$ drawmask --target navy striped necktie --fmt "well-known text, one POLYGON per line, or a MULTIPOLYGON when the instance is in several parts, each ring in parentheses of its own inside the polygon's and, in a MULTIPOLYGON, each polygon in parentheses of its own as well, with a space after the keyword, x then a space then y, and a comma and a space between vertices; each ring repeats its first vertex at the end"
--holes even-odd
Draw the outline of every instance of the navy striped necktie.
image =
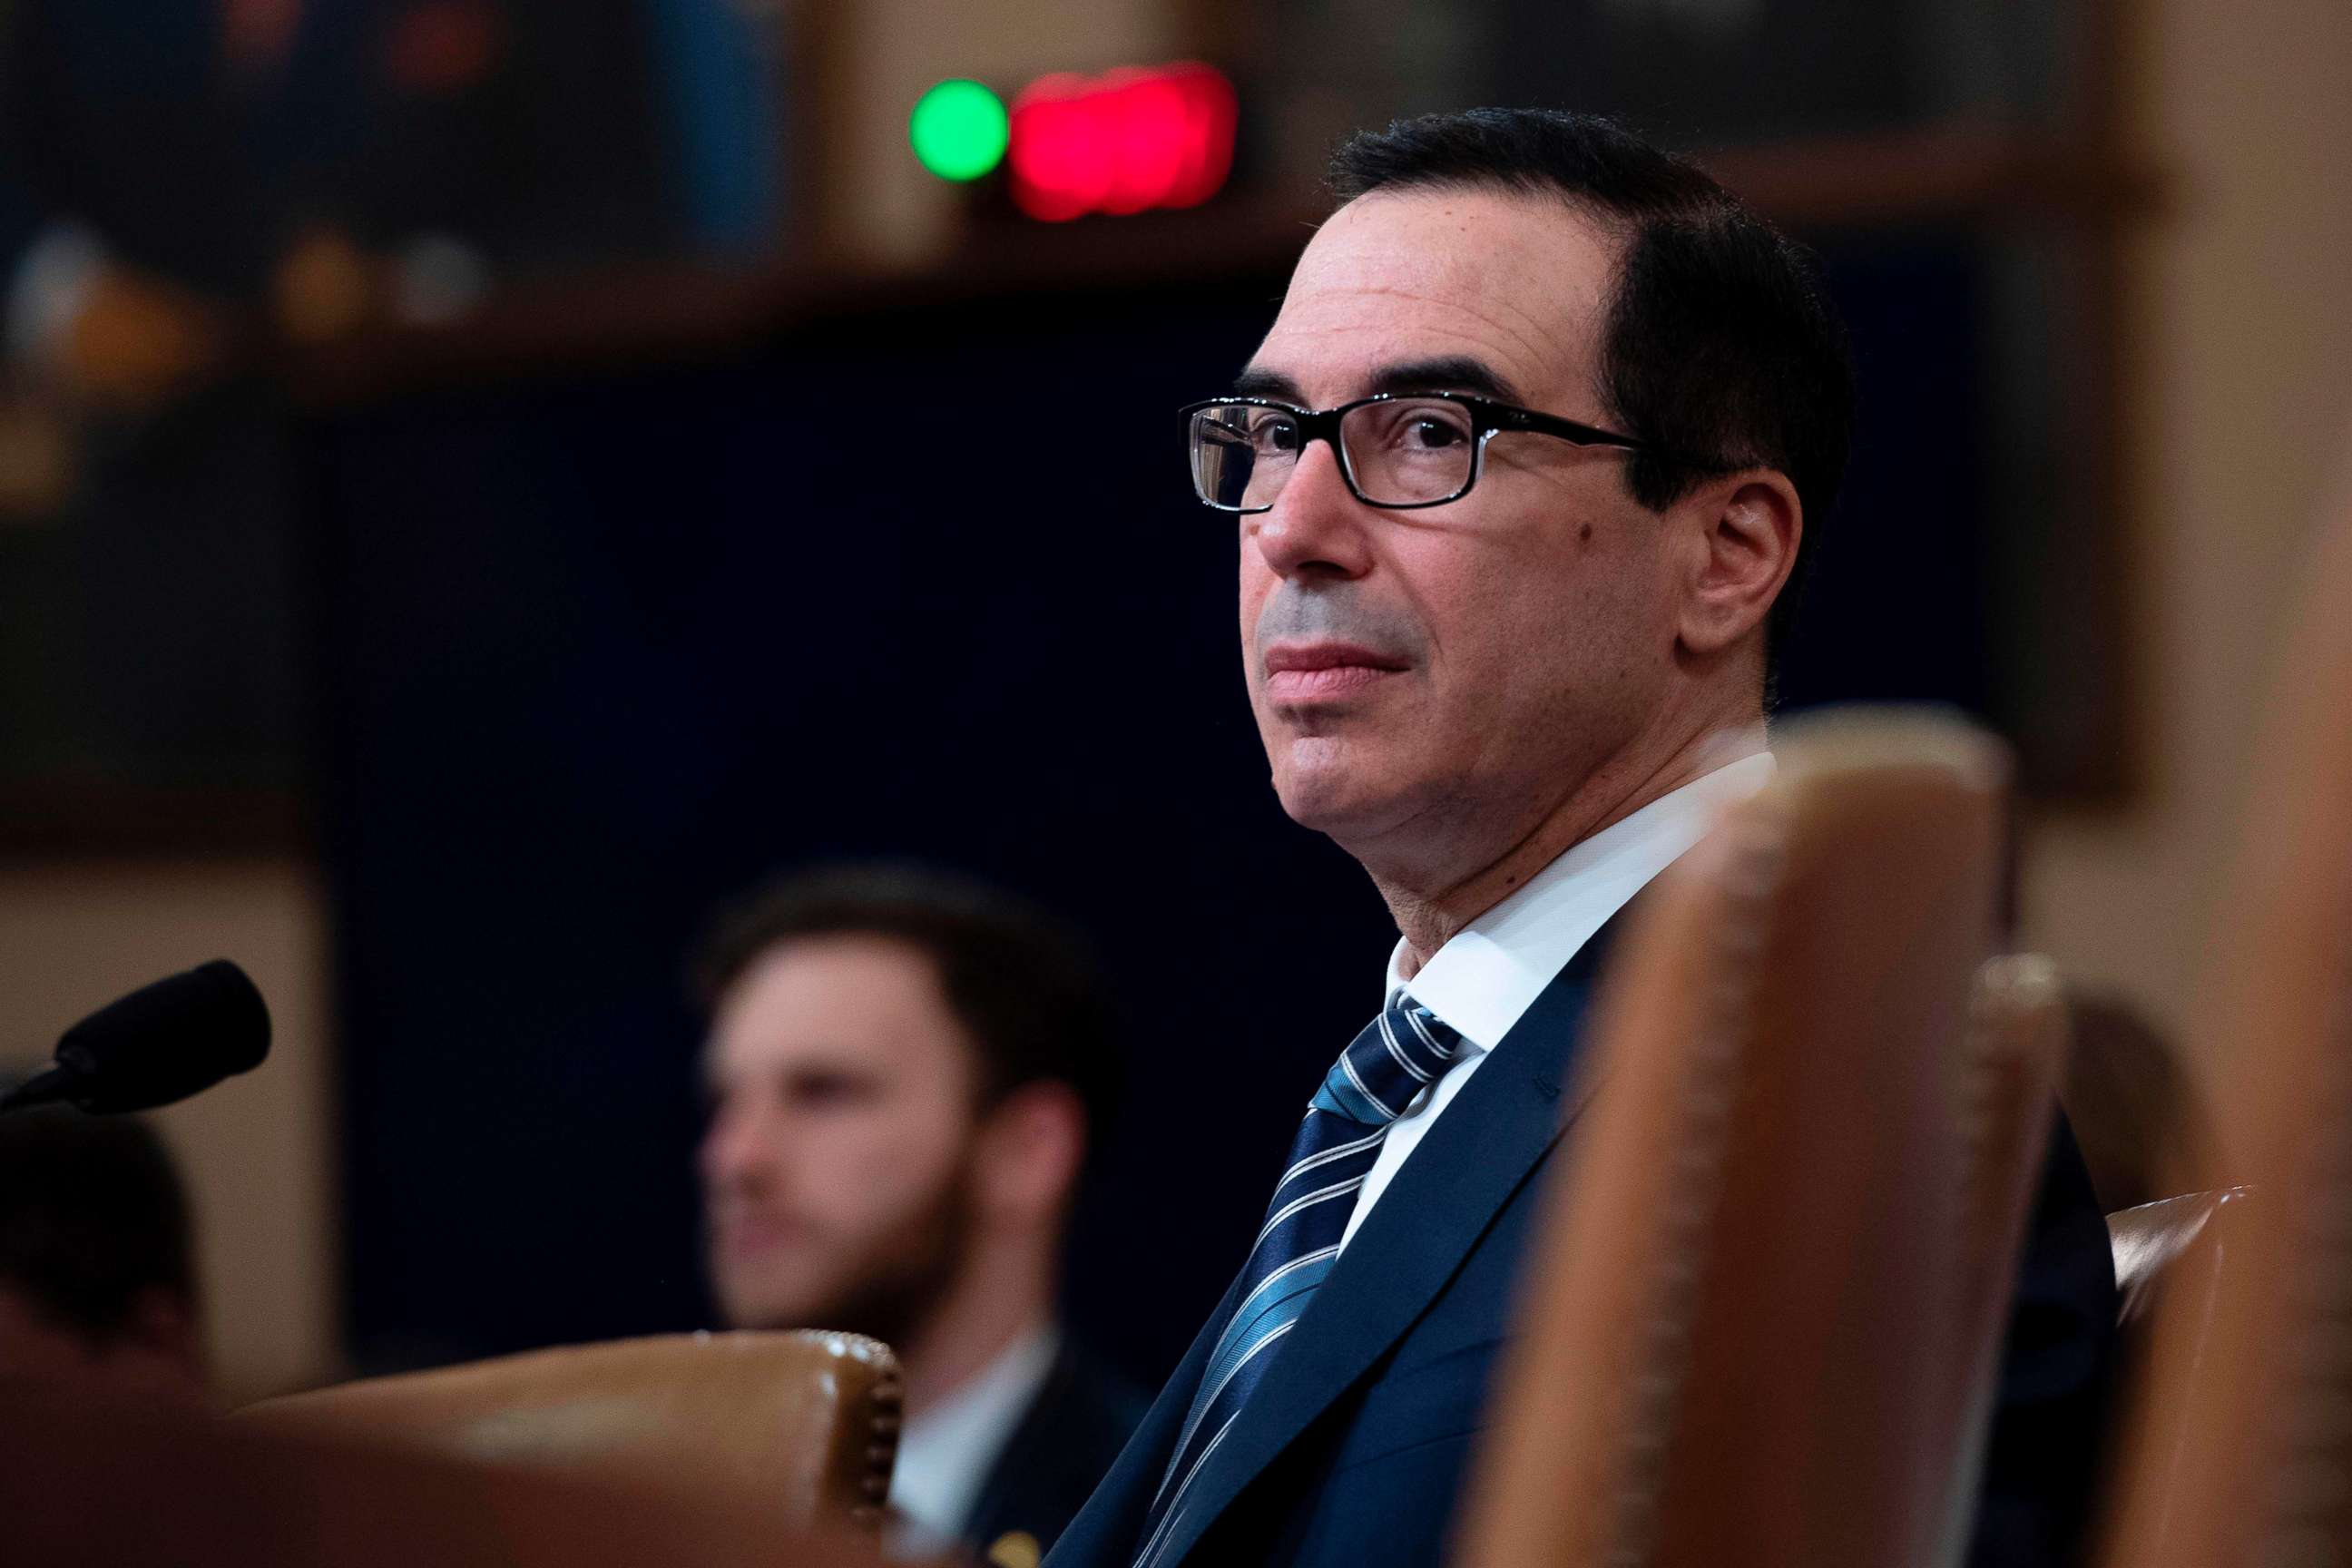
POLYGON ((1199 1469, 1218 1444, 1339 1255, 1348 1220, 1390 1125, 1453 1065, 1461 1037, 1401 992, 1343 1052, 1311 1100, 1237 1288, 1237 1303, 1203 1370, 1173 1457, 1146 1520, 1136 1568, 1149 1568, 1199 1469))

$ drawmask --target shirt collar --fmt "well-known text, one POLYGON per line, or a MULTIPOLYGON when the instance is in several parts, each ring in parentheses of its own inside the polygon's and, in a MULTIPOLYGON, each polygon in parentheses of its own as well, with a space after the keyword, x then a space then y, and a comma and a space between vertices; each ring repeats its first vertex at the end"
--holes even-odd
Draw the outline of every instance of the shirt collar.
POLYGON ((1402 989, 1479 1049, 1493 1049, 1591 937, 1648 883, 1706 836, 1723 809, 1759 791, 1773 776, 1775 763, 1759 735, 1752 752, 1658 798, 1563 852, 1521 888, 1458 931, 1408 982, 1399 976, 1407 948, 1401 939, 1390 955, 1385 996, 1402 989))
POLYGON ((908 1417, 903 1427, 892 1482, 890 1502, 920 1532, 906 1544, 952 1541, 962 1526, 991 1465, 1045 1381, 1059 1348, 1060 1335, 1055 1326, 1045 1323, 1021 1337, 971 1379, 931 1407, 908 1417))

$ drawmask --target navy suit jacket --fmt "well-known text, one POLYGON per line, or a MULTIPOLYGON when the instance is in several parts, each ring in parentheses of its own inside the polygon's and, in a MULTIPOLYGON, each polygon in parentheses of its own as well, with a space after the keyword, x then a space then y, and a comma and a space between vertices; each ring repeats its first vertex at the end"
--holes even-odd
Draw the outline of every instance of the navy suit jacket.
POLYGON ((1050 1548, 1117 1458, 1148 1407, 1146 1393, 1093 1354, 1066 1340, 1043 1384, 992 1466, 961 1532, 967 1544, 985 1557, 1006 1534, 1025 1534, 1044 1548, 1050 1548))
MULTIPOLYGON (((1443 1563, 1466 1464, 1479 1437, 1493 1367, 1512 1327, 1515 1279, 1539 1224, 1542 1168, 1589 1092, 1570 1071, 1604 942, 1597 935, 1559 975, 1450 1104, 1361 1226, 1224 1439, 1206 1461, 1150 1565, 1262 1563, 1313 1568, 1420 1568, 1443 1563)), ((2016 1568, 2064 1561, 2089 1482, 2116 1304, 2106 1233, 2070 1136, 2061 1127, 2036 1217, 2011 1328, 1973 1563, 1980 1568, 2016 1568)), ((1046 1568, 1128 1568, 1202 1367, 1234 1304, 1230 1289, 1110 1471, 1053 1552, 1046 1568)))

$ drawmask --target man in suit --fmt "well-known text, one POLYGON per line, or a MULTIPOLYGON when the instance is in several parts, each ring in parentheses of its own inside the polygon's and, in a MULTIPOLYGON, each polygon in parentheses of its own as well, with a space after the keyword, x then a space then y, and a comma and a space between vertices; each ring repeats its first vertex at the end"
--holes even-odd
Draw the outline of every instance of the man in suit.
MULTIPOLYGON (((1052 1559, 1055 1568, 1175 1568, 1179 1563, 1430 1564, 1442 1561, 1551 1152, 1573 1117, 1572 1070, 1589 988, 1617 911, 1706 832, 1716 811, 1770 776, 1761 725, 1793 582, 1818 541, 1844 464, 1853 394, 1844 341, 1811 260, 1694 166, 1588 116, 1487 110, 1403 122, 1343 147, 1332 174, 1342 204, 1306 247, 1272 328, 1231 395, 1188 410, 1195 489, 1238 522, 1243 668, 1281 805, 1364 865, 1399 926, 1381 1014, 1342 1054, 1311 1100, 1241 1275, 1052 1559)), ((2071 1142, 2061 1131, 2039 1207, 2012 1321, 1974 1559, 1979 1563, 2049 1563, 2067 1551, 2087 1478, 2115 1300, 2104 1228, 2071 1142)))
POLYGON ((1005 1568, 1033 1568, 1118 1451, 1145 1406, 1142 1393, 1070 1342, 1055 1321, 1059 1241, 1092 1131, 1106 1118, 1117 1061, 1108 1003, 1074 941, 1041 912, 1003 894, 935 872, 869 866, 796 877, 767 889, 720 925, 700 976, 713 1018, 706 1059, 714 1110, 701 1152, 711 1277, 727 1320, 738 1328, 846 1328, 889 1342, 905 1369, 907 1420, 892 1489, 896 1545, 923 1552, 960 1542, 1005 1568))

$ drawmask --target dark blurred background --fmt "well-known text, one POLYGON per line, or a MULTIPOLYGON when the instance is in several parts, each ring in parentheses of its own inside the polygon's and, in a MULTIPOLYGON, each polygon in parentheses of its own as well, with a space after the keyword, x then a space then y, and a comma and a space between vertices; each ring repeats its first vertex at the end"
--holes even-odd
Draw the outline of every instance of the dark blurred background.
POLYGON ((1494 100, 1604 110, 1693 153, 1822 252, 1862 363, 1859 445, 1784 683, 1787 706, 1892 697, 1961 706, 2017 742, 2036 869, 2022 890, 2025 938, 2168 1013, 2266 626, 2346 400, 2340 282, 2352 24, 2321 1, 2080 0, 2028 8, 1923 0, 1592 0, 1433 7, 1397 0, 1048 1, 752 0, 10 0, 0 18, 0 258, 8 352, 0 398, 0 1056, 36 1058, 60 1025, 135 979, 223 950, 249 963, 280 1009, 280 1059, 165 1122, 193 1171, 226 1382, 243 1392, 539 1344, 705 1324, 690 1157, 699 1110, 684 959, 712 905, 782 868, 853 854, 917 855, 1002 880, 1076 917, 1117 977, 1140 1070, 1175 1046, 1173 997, 1209 986, 1234 1020, 1237 1079, 1187 1104, 1134 1096, 1074 1249, 1072 1319, 1142 1377, 1157 1378, 1211 1303, 1296 1110, 1265 1084, 1309 1084, 1368 1008, 1393 932, 1354 865, 1281 816, 1243 700, 1234 645, 1232 531, 1189 498, 1172 410, 1225 386, 1270 319, 1337 136, 1397 115, 1494 100), (933 82, 970 77, 1016 106, 1037 78, 1186 62, 1213 66, 1234 92, 1230 173, 1196 205, 1045 222, 1011 167, 949 183, 918 162, 907 117, 933 82))

